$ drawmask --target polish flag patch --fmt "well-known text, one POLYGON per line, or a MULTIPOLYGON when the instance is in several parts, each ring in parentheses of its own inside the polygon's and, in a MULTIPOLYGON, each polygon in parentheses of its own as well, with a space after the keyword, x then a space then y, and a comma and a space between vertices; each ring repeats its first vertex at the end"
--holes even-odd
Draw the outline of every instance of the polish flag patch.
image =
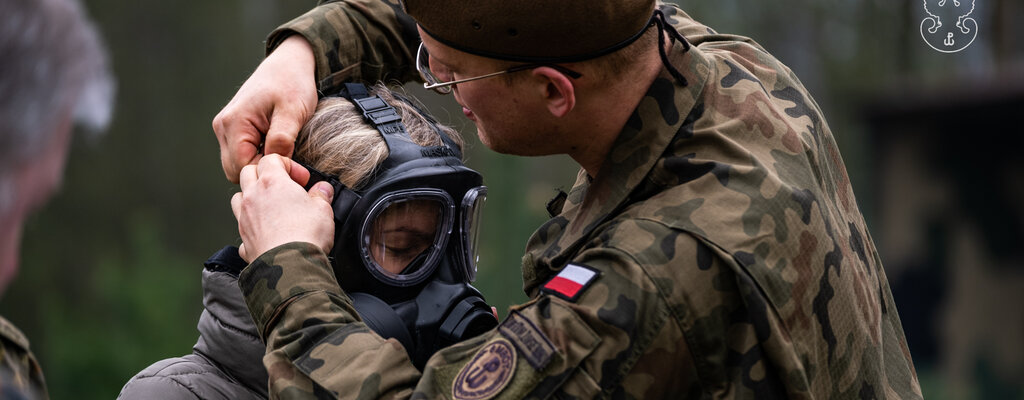
POLYGON ((569 264, 553 278, 542 286, 541 291, 558 296, 569 301, 574 301, 599 277, 600 272, 590 267, 579 264, 569 264))

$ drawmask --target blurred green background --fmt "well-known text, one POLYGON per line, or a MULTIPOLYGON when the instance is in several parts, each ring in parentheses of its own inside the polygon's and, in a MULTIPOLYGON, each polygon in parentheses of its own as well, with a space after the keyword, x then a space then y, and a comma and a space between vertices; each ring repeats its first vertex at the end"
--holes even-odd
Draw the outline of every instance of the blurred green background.
MULTIPOLYGON (((195 325, 201 310, 200 275, 203 260, 224 245, 239 243, 228 200, 238 188, 224 179, 211 120, 263 57, 263 37, 275 26, 316 5, 313 1, 241 0, 168 2, 151 0, 84 0, 109 46, 119 87, 115 121, 106 134, 92 140, 78 135, 71 152, 62 192, 30 220, 25 232, 21 271, 0 302, 0 312, 24 330, 41 360, 53 399, 110 399, 134 373, 155 361, 189 352, 197 336, 195 325)), ((823 108, 843 152, 851 178, 887 267, 926 256, 912 252, 890 265, 887 255, 897 242, 880 221, 890 206, 887 186, 878 183, 889 168, 879 162, 888 132, 902 132, 901 125, 890 124, 892 114, 910 117, 907 127, 937 111, 916 104, 942 104, 969 92, 982 101, 1009 87, 1010 98, 1019 102, 1024 52, 1023 7, 1017 0, 977 0, 973 16, 981 27, 978 39, 962 52, 944 55, 926 46, 918 30, 925 15, 921 0, 722 0, 683 3, 685 11, 719 31, 751 36, 796 71, 823 108)), ((482 172, 490 189, 486 211, 478 286, 504 317, 509 305, 523 302, 519 264, 526 238, 546 217, 543 206, 558 188, 569 190, 577 171, 568 157, 518 158, 495 154, 484 147, 452 101, 409 85, 410 92, 424 100, 441 120, 459 127, 469 144, 468 164, 482 172)), ((1024 351, 1010 348, 1008 361, 991 362, 984 354, 970 351, 964 360, 944 357, 938 301, 907 302, 921 296, 912 289, 894 290, 901 311, 908 332, 924 332, 910 340, 927 398, 1023 398, 1024 351), (926 335, 939 336, 938 344, 926 344, 926 335), (915 318, 921 311, 938 318, 915 318)), ((1024 325, 1021 297, 1007 297, 1015 306, 978 311, 1013 326, 1024 325)), ((1020 250, 1015 250, 997 273, 1017 279, 1021 276, 1020 250)), ((1001 184, 1020 188, 1021 161, 1008 160, 1017 173, 1001 184)), ((1021 135, 1020 124, 1005 126, 1004 136, 1021 135)), ((1009 240, 1019 245, 1021 238, 1011 228, 1009 240)), ((898 283, 898 270, 889 279, 898 283)))

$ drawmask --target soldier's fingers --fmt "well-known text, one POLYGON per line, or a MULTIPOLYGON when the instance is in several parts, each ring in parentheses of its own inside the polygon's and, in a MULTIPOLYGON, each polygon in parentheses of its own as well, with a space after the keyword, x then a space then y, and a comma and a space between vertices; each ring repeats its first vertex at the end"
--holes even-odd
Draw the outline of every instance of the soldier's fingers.
POLYGON ((301 120, 303 116, 301 110, 294 110, 284 107, 276 108, 271 120, 265 141, 264 154, 278 154, 285 157, 290 157, 294 148, 295 140, 300 129, 305 121, 301 120))
POLYGON ((239 177, 239 181, 241 189, 244 192, 250 188, 254 185, 258 178, 257 167, 252 165, 245 165, 241 170, 239 177))
POLYGON ((213 126, 219 144, 222 167, 226 176, 230 181, 238 183, 240 170, 246 165, 255 164, 261 157, 260 149, 262 137, 258 127, 254 126, 246 119, 237 117, 229 114, 225 116, 226 111, 230 109, 230 105, 214 119, 213 126))
POLYGON ((321 181, 314 185, 308 192, 311 197, 321 199, 329 204, 332 202, 333 196, 333 187, 329 183, 321 181))
POLYGON ((276 154, 271 154, 263 157, 256 166, 256 173, 260 179, 275 179, 283 178, 291 180, 290 174, 291 160, 285 158, 276 154))
POLYGON ((290 164, 289 173, 291 179, 300 185, 305 187, 309 180, 310 176, 310 172, 304 167, 297 162, 288 159, 290 164))
MULTIPOLYGON (((243 198, 243 192, 237 192, 232 197, 230 202, 232 211, 238 223, 239 236, 244 240, 247 235, 244 228, 241 217, 243 198)), ((248 262, 252 261, 247 255, 247 249, 243 240, 238 249, 239 256, 248 262)))
POLYGON ((243 243, 239 245, 238 250, 239 256, 244 260, 247 262, 251 262, 253 260, 248 256, 244 241, 243 243))
POLYGON ((236 219, 240 221, 240 216, 243 198, 242 192, 237 192, 231 197, 230 201, 230 205, 233 213, 236 219))

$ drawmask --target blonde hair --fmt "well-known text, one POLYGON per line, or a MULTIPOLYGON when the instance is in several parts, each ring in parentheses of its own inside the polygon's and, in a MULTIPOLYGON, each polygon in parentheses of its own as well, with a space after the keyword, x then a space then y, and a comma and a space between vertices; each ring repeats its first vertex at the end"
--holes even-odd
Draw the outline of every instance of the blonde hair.
MULTIPOLYGON (((362 115, 350 100, 340 97, 327 97, 320 100, 314 114, 301 130, 296 141, 294 158, 326 174, 337 176, 342 183, 351 188, 360 189, 377 166, 388 157, 388 149, 379 131, 365 121, 362 115)), ((395 108, 413 141, 422 146, 439 146, 443 143, 435 126, 452 140, 461 151, 464 139, 453 129, 439 124, 433 124, 413 105, 396 97, 400 95, 379 84, 369 88, 371 93, 378 96, 395 108)))

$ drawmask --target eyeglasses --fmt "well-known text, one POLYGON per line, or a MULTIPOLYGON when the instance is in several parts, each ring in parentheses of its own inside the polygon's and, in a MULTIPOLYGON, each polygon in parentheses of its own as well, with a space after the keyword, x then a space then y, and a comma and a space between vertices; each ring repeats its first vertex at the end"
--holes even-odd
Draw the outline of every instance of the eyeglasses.
POLYGON ((443 94, 449 94, 452 90, 451 86, 460 83, 482 79, 500 75, 542 67, 550 67, 574 79, 580 78, 582 74, 572 70, 555 64, 545 63, 534 63, 515 66, 505 70, 474 77, 444 82, 434 76, 429 67, 429 53, 421 41, 417 53, 416 66, 419 73, 424 81, 424 88, 433 90, 438 93, 443 94))

